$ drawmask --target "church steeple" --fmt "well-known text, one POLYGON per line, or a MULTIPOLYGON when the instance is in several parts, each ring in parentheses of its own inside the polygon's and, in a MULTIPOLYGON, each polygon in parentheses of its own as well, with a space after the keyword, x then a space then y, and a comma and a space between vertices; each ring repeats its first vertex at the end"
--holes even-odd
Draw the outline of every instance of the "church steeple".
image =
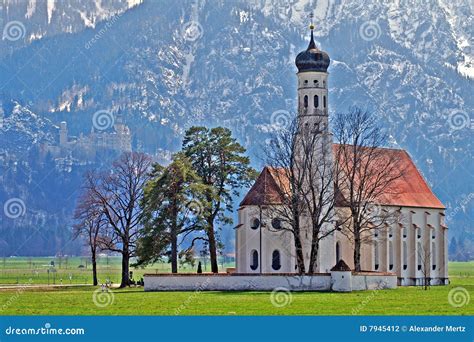
POLYGON ((327 83, 328 75, 327 69, 330 63, 329 57, 327 53, 318 49, 314 40, 314 26, 312 14, 310 15, 311 21, 309 26, 310 32, 310 40, 307 49, 299 53, 295 60, 298 70, 297 74, 298 78, 298 114, 300 124, 312 127, 319 132, 327 132, 328 126, 328 87, 327 83))
POLYGON ((295 63, 298 69, 298 72, 315 71, 322 71, 326 72, 328 67, 329 67, 330 61, 329 55, 325 52, 318 49, 314 40, 314 34, 313 32, 315 27, 311 15, 310 34, 310 41, 307 49, 299 53, 296 58, 295 63))

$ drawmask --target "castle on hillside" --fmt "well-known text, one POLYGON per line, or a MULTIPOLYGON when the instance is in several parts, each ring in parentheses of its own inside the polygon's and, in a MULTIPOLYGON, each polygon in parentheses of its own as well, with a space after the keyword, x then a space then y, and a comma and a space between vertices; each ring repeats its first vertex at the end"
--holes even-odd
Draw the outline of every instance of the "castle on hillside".
MULTIPOLYGON (((400 167, 407 169, 403 176, 395 181, 396 195, 392 193, 385 193, 376 204, 381 210, 398 212, 401 219, 388 225, 382 230, 373 230, 367 238, 368 242, 362 245, 361 254, 361 270, 383 274, 396 274, 399 285, 421 285, 427 278, 431 285, 447 284, 448 280, 447 235, 447 227, 445 223, 445 207, 431 190, 407 152, 402 150, 380 148, 379 152, 388 156, 395 155, 400 162, 400 167)), ((270 167, 265 167, 241 203, 238 214, 239 223, 236 229, 236 273, 249 275, 270 274, 298 274, 298 266, 292 232, 284 228, 285 223, 274 209, 283 203, 282 193, 288 193, 288 180, 284 171, 270 167)), ((311 36, 308 48, 297 55, 296 61, 298 84, 298 122, 301 127, 317 127, 313 132, 320 135, 324 154, 332 161, 335 150, 342 146, 333 143, 328 123, 329 96, 328 91, 328 70, 330 59, 327 53, 318 49, 313 38, 313 28, 311 28, 311 36)), ((334 226, 337 222, 327 222, 324 229, 331 233, 320 241, 318 257, 312 273, 326 274, 332 271, 349 271, 354 268, 353 258, 354 248, 352 241, 334 226)), ((311 229, 308 216, 304 212, 301 217, 301 225, 302 247, 305 267, 308 271, 311 247, 311 229)), ((336 218, 345 209, 343 193, 339 194, 341 198, 336 205, 335 212, 336 218)))
POLYGON ((68 171, 72 165, 73 161, 84 162, 94 161, 98 154, 109 151, 119 154, 123 152, 132 152, 131 135, 130 127, 126 126, 119 117, 111 129, 105 130, 97 130, 93 127, 89 135, 81 134, 77 137, 69 135, 68 130, 67 123, 64 121, 60 123, 59 132, 59 144, 55 145, 49 144, 42 146, 42 155, 50 154, 56 161, 56 163, 60 169, 68 171))

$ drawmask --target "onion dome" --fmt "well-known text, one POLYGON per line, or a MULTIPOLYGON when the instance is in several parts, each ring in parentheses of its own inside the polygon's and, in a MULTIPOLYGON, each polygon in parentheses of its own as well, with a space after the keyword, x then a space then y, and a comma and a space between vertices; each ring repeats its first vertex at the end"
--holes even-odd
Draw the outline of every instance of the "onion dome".
POLYGON ((311 33, 311 37, 310 42, 307 49, 299 53, 295 59, 295 63, 298 69, 298 72, 316 71, 319 72, 327 72, 330 62, 329 55, 325 52, 318 49, 314 41, 313 34, 314 26, 310 24, 311 33))

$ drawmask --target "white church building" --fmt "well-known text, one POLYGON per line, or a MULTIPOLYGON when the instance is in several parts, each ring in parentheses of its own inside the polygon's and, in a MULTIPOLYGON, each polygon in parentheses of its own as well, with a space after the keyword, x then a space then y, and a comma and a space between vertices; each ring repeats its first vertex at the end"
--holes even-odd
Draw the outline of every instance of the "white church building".
MULTIPOLYGON (((406 171, 403 176, 395 181, 396 194, 385 194, 378 204, 384 210, 398 210, 403 218, 382 230, 375 232, 369 242, 363 245, 361 251, 361 267, 364 271, 396 274, 398 285, 418 285, 428 278, 431 285, 448 284, 447 229, 444 220, 445 207, 433 193, 406 151, 395 149, 382 149, 383 153, 396 154, 406 171), (423 260, 422 255, 427 255, 430 260, 423 260)), ((280 204, 283 185, 281 171, 270 167, 265 167, 241 203, 238 216, 239 222, 236 228, 236 274, 291 274, 298 273, 295 250, 292 233, 281 228, 283 221, 276 216, 274 208, 280 204)), ((331 137, 329 130, 328 119, 329 96, 328 91, 328 69, 330 62, 328 54, 316 47, 311 29, 311 38, 308 48, 297 55, 295 62, 298 69, 298 121, 311 127, 318 121, 321 134, 331 137)), ((353 270, 353 244, 341 231, 335 230, 333 234, 321 239, 315 273, 329 273, 338 262, 342 261, 353 270)), ((302 243, 305 268, 308 269, 310 249, 310 224, 303 219, 303 239, 302 243)), ((329 154, 339 146, 327 140, 329 154)), ((341 204, 336 209, 336 214, 345 207, 341 204)))
MULTIPOLYGON (((353 254, 354 250, 351 240, 338 229, 328 229, 331 233, 319 241, 319 254, 312 274, 300 274, 297 265, 293 232, 284 229, 285 222, 279 217, 275 208, 282 205, 282 195, 288 187, 281 169, 265 167, 240 204, 238 211, 238 224, 235 229, 236 238, 235 248, 236 268, 225 273, 207 274, 144 274, 145 291, 244 290, 257 290, 270 291, 283 288, 289 291, 335 291, 342 292, 371 289, 394 288, 398 285, 423 285, 426 280, 432 285, 448 284, 447 229, 444 220, 445 207, 433 193, 406 151, 394 149, 380 149, 383 153, 396 155, 401 167, 405 170, 403 176, 395 181, 396 194, 385 193, 376 205, 382 210, 397 211, 399 219, 380 230, 375 230, 361 249, 361 272, 354 272, 353 254), (421 258, 422 253, 430 259, 421 258)), ((328 54, 318 49, 313 38, 313 27, 308 48, 297 55, 296 60, 298 83, 298 123, 312 127, 317 124, 317 134, 322 134, 326 153, 331 154, 342 145, 333 144, 328 122, 328 69, 330 62, 328 54)), ((311 229, 307 215, 303 214, 301 231, 305 271, 309 269, 311 229)), ((336 201, 335 215, 344 210, 344 200, 336 201)))

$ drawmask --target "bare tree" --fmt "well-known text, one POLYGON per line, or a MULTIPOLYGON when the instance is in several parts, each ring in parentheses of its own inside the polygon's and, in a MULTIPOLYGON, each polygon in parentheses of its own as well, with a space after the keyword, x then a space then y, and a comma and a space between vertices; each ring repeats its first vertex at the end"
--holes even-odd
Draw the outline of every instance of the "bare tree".
POLYGON ((422 285, 425 291, 426 290, 427 290, 430 284, 431 279, 430 275, 431 263, 431 259, 432 255, 431 251, 429 247, 427 248, 424 243, 418 245, 417 256, 418 260, 417 258, 418 267, 422 269, 419 270, 422 272, 423 278, 422 285))
POLYGON ((311 246, 308 273, 313 273, 316 269, 319 252, 320 241, 332 234, 336 229, 336 214, 335 210, 337 198, 335 194, 334 184, 339 175, 339 166, 337 161, 332 158, 332 135, 323 128, 321 123, 309 128, 300 129, 301 158, 301 162, 308 169, 305 173, 305 179, 303 197, 305 203, 305 207, 309 215, 311 228, 311 246))
POLYGON ((384 199, 388 195, 395 195, 398 191, 395 185, 397 180, 403 177, 405 169, 403 165, 400 151, 380 148, 386 144, 388 136, 382 129, 373 113, 354 107, 347 113, 336 114, 333 121, 333 131, 335 139, 340 144, 335 147, 334 157, 340 169, 336 181, 336 188, 340 189, 344 198, 345 208, 339 211, 339 220, 345 234, 353 241, 354 247, 353 259, 356 271, 361 271, 361 244, 368 243, 372 238, 373 232, 393 223, 397 218, 397 211, 390 211, 383 207, 384 199))
POLYGON ((304 211, 304 192, 303 188, 305 179, 305 169, 302 164, 297 162, 296 156, 298 145, 298 123, 294 120, 288 127, 282 128, 276 131, 270 141, 269 145, 264 148, 266 160, 266 163, 271 169, 272 174, 278 183, 278 194, 279 200, 274 204, 270 202, 267 208, 274 216, 281 220, 283 224, 278 228, 292 233, 294 243, 298 273, 305 274, 305 268, 302 237, 302 214, 304 211))
POLYGON ((94 286, 98 285, 97 268, 97 252, 100 248, 100 231, 106 222, 104 214, 100 206, 95 203, 93 197, 89 191, 84 191, 79 198, 74 214, 74 218, 77 223, 73 226, 74 238, 75 239, 81 236, 86 239, 86 243, 89 248, 91 255, 93 279, 93 284, 94 286))
POLYGON ((89 173, 86 178, 86 189, 91 195, 95 204, 99 205, 107 220, 107 224, 101 235, 101 248, 120 253, 122 257, 122 274, 120 287, 124 287, 130 284, 129 269, 130 258, 135 256, 136 243, 139 236, 142 217, 143 213, 140 207, 144 191, 144 187, 150 176, 151 160, 149 156, 142 153, 130 152, 122 155, 118 160, 113 163, 111 172, 101 173, 89 173))
POLYGON ((299 273, 312 273, 316 270, 319 250, 319 242, 334 232, 335 228, 335 206, 334 185, 337 169, 331 155, 332 144, 331 137, 319 124, 312 127, 301 124, 295 119, 287 128, 279 129, 274 135, 269 146, 265 150, 267 164, 272 167, 273 177, 279 182, 279 197, 282 202, 271 206, 271 212, 282 219, 285 224, 279 228, 293 233, 297 264, 299 273), (302 238, 304 217, 309 219, 311 239, 311 248, 308 268, 305 267, 302 238))

